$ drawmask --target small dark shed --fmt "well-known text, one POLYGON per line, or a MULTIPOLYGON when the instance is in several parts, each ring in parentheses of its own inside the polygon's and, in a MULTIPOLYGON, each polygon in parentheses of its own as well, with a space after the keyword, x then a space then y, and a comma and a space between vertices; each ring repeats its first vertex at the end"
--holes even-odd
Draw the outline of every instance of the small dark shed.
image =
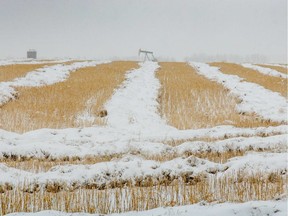
POLYGON ((38 51, 34 50, 31 49, 27 51, 27 58, 31 58, 36 59, 37 57, 37 52, 38 51))

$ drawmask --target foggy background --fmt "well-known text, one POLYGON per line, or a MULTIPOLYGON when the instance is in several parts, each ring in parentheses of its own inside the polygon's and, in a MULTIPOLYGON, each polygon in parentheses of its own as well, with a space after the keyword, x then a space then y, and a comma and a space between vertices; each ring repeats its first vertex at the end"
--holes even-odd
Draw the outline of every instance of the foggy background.
POLYGON ((27 49, 37 49, 39 58, 61 58, 65 57, 103 59, 136 59, 139 48, 154 51, 155 57, 161 60, 182 61, 186 60, 203 61, 241 61, 286 63, 287 53, 287 0, 152 0, 0 0, 0 59, 9 58, 25 58, 27 49))

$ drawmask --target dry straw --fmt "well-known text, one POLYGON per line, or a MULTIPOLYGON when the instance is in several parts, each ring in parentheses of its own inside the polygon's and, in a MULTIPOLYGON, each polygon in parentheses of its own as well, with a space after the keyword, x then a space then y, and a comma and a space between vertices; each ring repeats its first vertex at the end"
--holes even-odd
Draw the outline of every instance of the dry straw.
POLYGON ((138 67, 137 62, 122 62, 118 61, 107 64, 102 64, 95 67, 88 67, 80 69, 75 72, 71 73, 70 77, 66 81, 47 86, 41 87, 18 88, 19 95, 18 99, 10 102, 0 108, 0 128, 10 131, 20 132, 24 132, 41 128, 62 128, 84 126, 90 126, 95 124, 102 125, 106 122, 98 115, 102 110, 105 103, 112 95, 114 90, 124 81, 126 72, 131 69, 138 67), (94 120, 79 121, 78 116, 83 114, 83 112, 87 112, 87 115, 94 120))
POLYGON ((216 176, 209 178, 178 179, 169 184, 159 184, 155 186, 137 187, 132 187, 128 185, 123 185, 113 189, 108 188, 103 190, 91 189, 78 189, 71 192, 65 191, 57 192, 42 190, 31 193, 24 192, 19 188, 15 188, 0 195, 0 214, 4 215, 13 212, 33 212, 45 210, 55 210, 69 212, 103 213, 103 214, 124 212, 129 211, 141 211, 163 206, 187 205, 201 202, 242 202, 254 200, 270 200, 285 193, 285 188, 287 185, 287 181, 284 176, 276 171, 272 173, 255 173, 247 176, 247 173, 239 172, 223 177, 216 176))
POLYGON ((207 79, 196 72, 194 68, 185 63, 178 63, 170 62, 168 63, 160 63, 161 67, 157 73, 157 76, 162 84, 162 88, 158 99, 160 104, 160 114, 167 120, 169 124, 181 129, 191 129, 213 127, 219 125, 233 125, 239 127, 253 127, 277 125, 278 124, 263 120, 257 115, 251 115, 240 113, 236 110, 236 105, 241 101, 232 95, 221 85, 207 79))
POLYGON ((269 68, 277 71, 284 74, 288 74, 287 66, 287 64, 285 68, 280 66, 268 65, 264 65, 260 64, 258 65, 265 68, 269 68))
POLYGON ((221 71, 222 72, 226 74, 236 75, 242 78, 244 78, 245 81, 255 83, 260 85, 267 89, 272 90, 270 91, 278 92, 283 96, 287 98, 287 79, 285 78, 276 77, 263 74, 257 71, 252 69, 246 68, 238 64, 230 63, 225 63, 222 62, 218 63, 212 63, 209 65, 219 67, 221 71))
POLYGON ((50 64, 44 63, 46 64, 16 64, 10 65, 0 66, 0 82, 4 82, 11 81, 16 78, 18 78, 24 76, 29 72, 43 67, 46 66, 50 66, 54 64, 48 63, 50 64))

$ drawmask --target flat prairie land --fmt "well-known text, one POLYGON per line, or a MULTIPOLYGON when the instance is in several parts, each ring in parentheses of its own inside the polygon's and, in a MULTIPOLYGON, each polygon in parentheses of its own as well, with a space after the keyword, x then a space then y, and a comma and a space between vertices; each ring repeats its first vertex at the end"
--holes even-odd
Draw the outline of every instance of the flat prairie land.
MULTIPOLYGON (((287 80, 262 74, 256 71, 231 63, 192 64, 181 62, 147 62, 141 63, 130 61, 87 61, 71 66, 61 65, 27 78, 33 83, 41 82, 48 77, 54 80, 32 88, 26 85, 0 86, 3 90, 19 93, 0 107, 0 215, 18 212, 32 212, 52 210, 71 213, 76 212, 106 214, 149 210, 154 208, 190 205, 201 202, 205 204, 200 208, 206 208, 211 203, 256 202, 277 199, 286 196, 287 180, 287 124, 282 108, 285 107, 287 94, 287 80), (238 79, 233 79, 226 74, 239 76, 245 81, 257 84, 249 85, 238 79), (275 104, 276 108, 267 106, 268 101, 275 104), (209 75, 214 72, 218 74, 217 79, 209 75), (245 100, 244 93, 249 95, 250 100, 245 100), (219 67, 219 71, 211 66, 219 67)), ((0 82, 10 81, 18 77, 23 77, 30 71, 45 65, 21 65, 0 66, 0 82)), ((276 214, 278 209, 272 209, 276 214)))

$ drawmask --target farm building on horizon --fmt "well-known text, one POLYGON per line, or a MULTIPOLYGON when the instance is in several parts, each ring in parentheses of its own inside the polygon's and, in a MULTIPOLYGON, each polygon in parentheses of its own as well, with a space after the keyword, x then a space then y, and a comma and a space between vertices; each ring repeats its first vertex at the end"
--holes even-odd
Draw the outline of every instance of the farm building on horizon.
POLYGON ((27 58, 31 58, 36 59, 37 57, 37 51, 32 49, 31 49, 27 51, 27 58))

